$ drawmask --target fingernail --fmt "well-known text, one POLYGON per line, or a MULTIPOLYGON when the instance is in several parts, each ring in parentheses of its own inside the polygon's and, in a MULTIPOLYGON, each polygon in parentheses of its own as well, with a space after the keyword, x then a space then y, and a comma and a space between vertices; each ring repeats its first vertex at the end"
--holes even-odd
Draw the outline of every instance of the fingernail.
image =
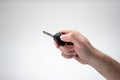
POLYGON ((60 37, 61 39, 65 39, 67 37, 65 35, 61 35, 60 37))

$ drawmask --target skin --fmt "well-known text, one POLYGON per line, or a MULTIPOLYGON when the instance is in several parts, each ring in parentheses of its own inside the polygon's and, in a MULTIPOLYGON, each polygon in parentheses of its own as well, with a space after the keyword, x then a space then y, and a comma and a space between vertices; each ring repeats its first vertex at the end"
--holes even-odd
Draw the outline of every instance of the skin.
POLYGON ((104 53, 98 50, 92 46, 87 38, 83 36, 80 32, 76 31, 65 30, 61 31, 59 31, 65 33, 64 35, 60 36, 61 40, 65 41, 66 42, 71 42, 75 45, 69 45, 65 44, 65 46, 60 46, 55 42, 56 47, 62 52, 62 56, 66 58, 73 58, 77 60, 79 62, 83 64, 87 64, 91 66, 95 69, 108 80, 120 80, 120 64, 109 56, 104 54, 104 53))

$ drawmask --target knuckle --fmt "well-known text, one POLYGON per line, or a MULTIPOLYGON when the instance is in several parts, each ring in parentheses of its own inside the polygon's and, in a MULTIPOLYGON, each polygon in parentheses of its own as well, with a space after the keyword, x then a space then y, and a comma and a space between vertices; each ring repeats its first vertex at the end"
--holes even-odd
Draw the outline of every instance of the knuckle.
POLYGON ((69 37, 73 38, 75 35, 74 31, 73 33, 72 31, 69 35, 69 37))

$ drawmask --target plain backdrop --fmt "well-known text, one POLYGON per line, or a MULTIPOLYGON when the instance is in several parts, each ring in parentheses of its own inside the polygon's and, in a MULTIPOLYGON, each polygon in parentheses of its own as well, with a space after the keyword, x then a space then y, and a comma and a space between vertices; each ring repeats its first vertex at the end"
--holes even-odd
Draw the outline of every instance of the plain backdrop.
POLYGON ((68 30, 77 30, 87 37, 93 46, 102 51, 106 54, 110 56, 119 62, 120 62, 120 1, 114 0, 80 0, 82 1, 76 0, 65 1, 63 0, 50 0, 52 1, 46 0, 40 0, 42 1, 34 0, 29 1, 27 0, 21 0, 23 1, 17 0, 1 0, 0 3, 0 80, 105 80, 105 78, 100 75, 96 70, 91 67, 87 65, 83 65, 79 63, 73 59, 66 59, 61 56, 61 52, 55 47, 53 42, 54 42, 52 38, 48 36, 43 34, 42 31, 47 31, 53 34, 61 30, 67 29, 68 30))

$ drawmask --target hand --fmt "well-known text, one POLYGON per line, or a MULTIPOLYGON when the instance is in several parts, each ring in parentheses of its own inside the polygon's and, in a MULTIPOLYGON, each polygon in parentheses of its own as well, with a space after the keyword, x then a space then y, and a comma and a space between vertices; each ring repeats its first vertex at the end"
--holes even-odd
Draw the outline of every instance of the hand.
POLYGON ((84 64, 88 64, 90 60, 91 60, 93 55, 95 55, 93 53, 94 49, 86 38, 81 34, 77 31, 72 31, 66 30, 64 31, 60 31, 66 34, 63 34, 65 35, 60 36, 61 40, 65 41, 66 42, 71 42, 75 45, 69 45, 65 44, 64 46, 60 46, 55 42, 56 47, 60 49, 62 53, 62 56, 66 58, 74 58, 78 61, 84 64), (76 56, 77 55, 79 56, 76 56))
POLYGON ((109 56, 106 55, 102 52, 98 50, 93 47, 92 46, 89 42, 88 39, 85 38, 82 34, 77 31, 60 31, 66 34, 60 36, 61 40, 62 40, 66 42, 71 42, 75 45, 69 45, 65 44, 65 46, 60 46, 55 43, 56 47, 60 49, 62 53, 62 56, 66 58, 74 58, 78 61, 84 64, 87 64, 93 67, 94 68, 108 80, 119 80, 120 78, 120 64, 109 56))

